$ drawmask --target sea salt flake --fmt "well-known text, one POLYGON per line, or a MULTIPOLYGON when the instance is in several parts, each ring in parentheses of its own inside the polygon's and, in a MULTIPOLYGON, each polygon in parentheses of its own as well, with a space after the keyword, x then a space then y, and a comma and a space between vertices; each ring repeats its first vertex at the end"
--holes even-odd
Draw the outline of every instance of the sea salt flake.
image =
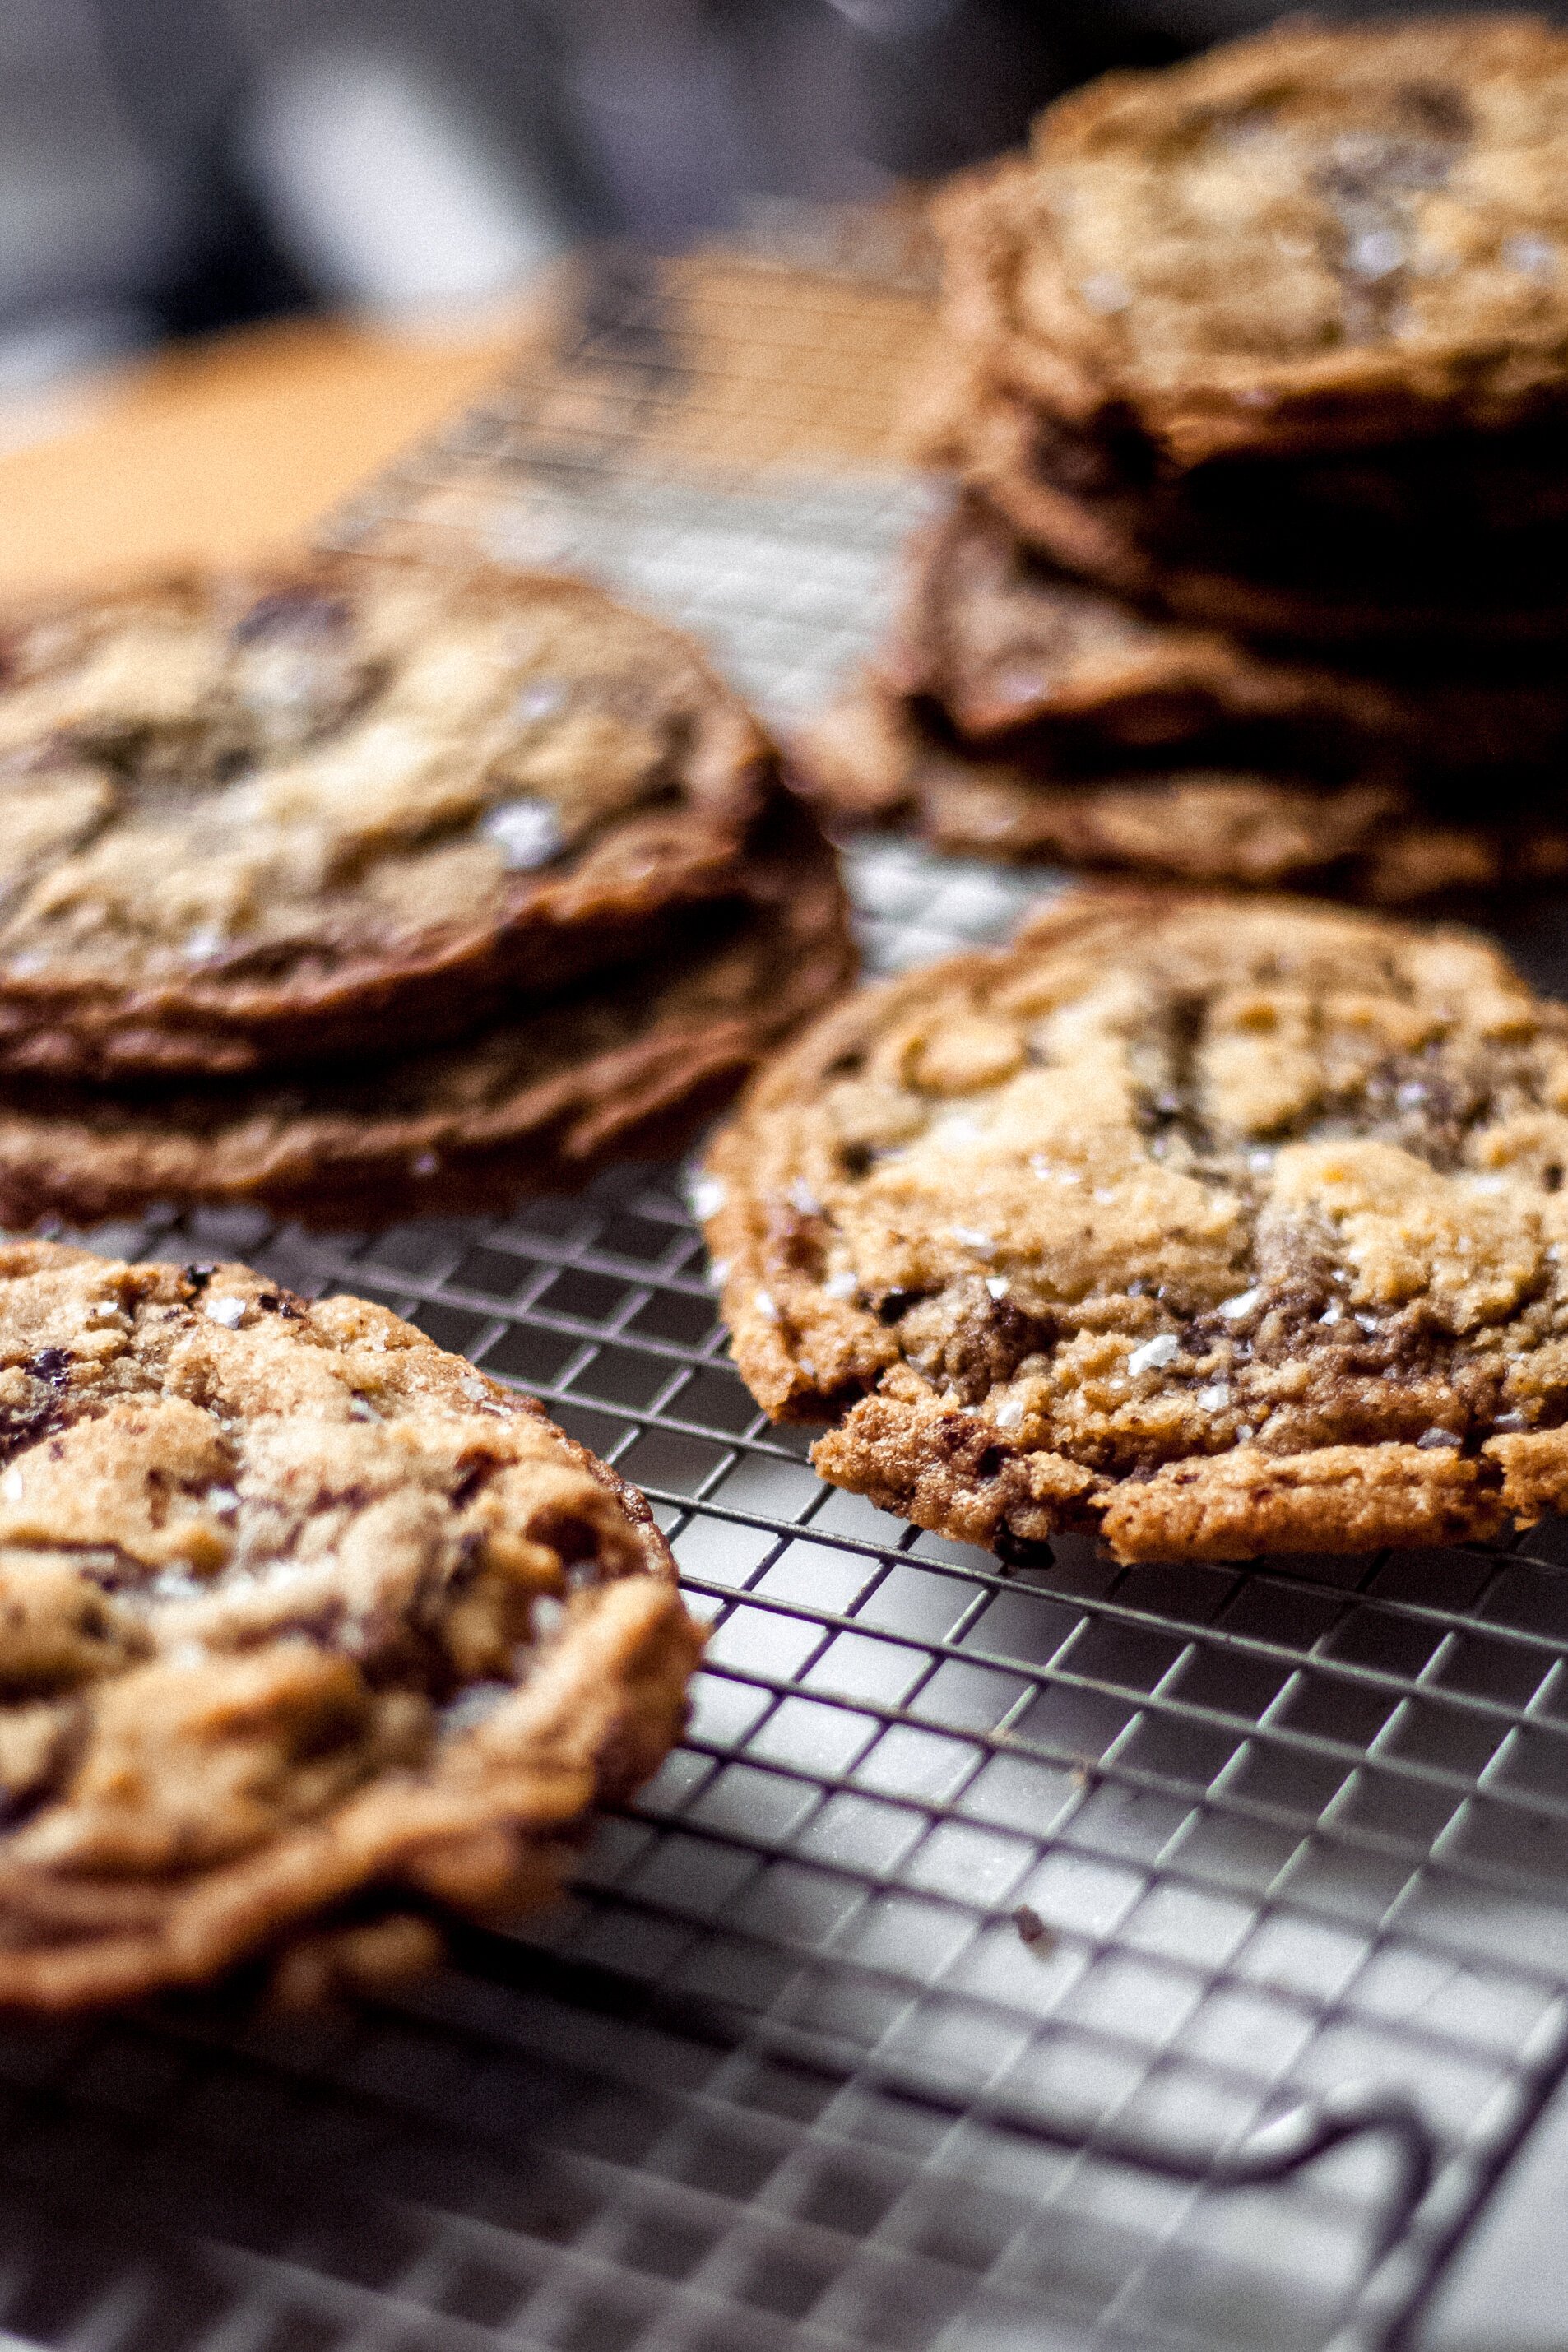
POLYGON ((1373 282, 1388 276, 1401 267, 1405 258, 1406 249, 1404 239, 1391 229, 1379 227, 1363 231, 1352 240, 1346 257, 1346 267, 1356 276, 1373 282))
POLYGON ((460 1735, 488 1719, 506 1699, 513 1695, 511 1685, 501 1682, 485 1682, 473 1685, 444 1709, 441 1717, 441 1730, 447 1735, 460 1735))
POLYGON ((821 1202, 809 1185, 800 1179, 795 1179, 790 1186, 787 1196, 791 1205, 802 1215, 818 1215, 821 1211, 821 1202))
POLYGON ((1025 1408, 1022 1402, 1016 1399, 1005 1399, 996 1407, 994 1417, 996 1425, 1005 1429, 1017 1427, 1023 1420, 1025 1408))
POLYGON ((564 709, 569 698, 567 686, 562 681, 543 679, 526 686, 520 691, 513 704, 513 717, 524 722, 534 723, 557 715, 564 709))
POLYGON ((953 1239, 963 1246, 980 1256, 988 1257, 994 1255, 996 1244, 994 1236, 980 1230, 954 1224, 949 1229, 953 1239))
POLYGON ((1081 298, 1088 308, 1098 315, 1105 316, 1113 315, 1130 307, 1133 299, 1132 292, 1124 278, 1112 271, 1095 272, 1081 281, 1079 289, 1081 298))
POLYGON ((1013 705, 1025 705, 1038 699, 1047 690, 1047 683, 1042 672, 1032 667, 1005 667, 993 673, 992 683, 994 689, 1001 698, 1013 705))
POLYGON ((1258 1304, 1262 1296, 1261 1288, 1255 1286, 1221 1302, 1218 1311, 1228 1319, 1238 1320, 1249 1314, 1258 1304))
POLYGON ((1424 1431, 1415 1442, 1418 1447, 1428 1450, 1434 1450, 1441 1448, 1457 1449, 1461 1445, 1461 1441, 1458 1434, 1448 1430, 1434 1426, 1424 1431))
POLYGON ((247 1303, 240 1298, 226 1297, 209 1299, 205 1304, 204 1311, 207 1318, 227 1328, 237 1328, 244 1320, 247 1303))
POLYGON ((23 1499, 24 1486, 23 1474, 19 1468, 12 1468, 7 1470, 0 1480, 0 1496, 8 1503, 18 1503, 23 1499))
POLYGON ((858 1278, 852 1270, 845 1269, 831 1274, 823 1284, 824 1294, 830 1298, 841 1300, 854 1297, 858 1287, 858 1278))
POLYGON ((1217 1382, 1209 1385, 1196 1392, 1196 1403, 1205 1411, 1215 1412, 1222 1410, 1229 1404, 1230 1393, 1228 1383, 1217 1382))
POLYGON ((1500 1174, 1484 1174, 1470 1178, 1470 1189, 1475 1192, 1489 1195, 1500 1194, 1506 1190, 1508 1179, 1500 1174))
POLYGON ((1005 1298, 1010 1292, 1010 1280, 1005 1276, 992 1276, 985 1279, 985 1289, 994 1299, 1005 1298))
POLYGON ((712 1175, 700 1173, 691 1177, 686 1188, 686 1198, 691 1214, 697 1222, 704 1222, 723 1208, 727 1201, 727 1190, 722 1181, 712 1175))
POLYGON ((780 1320, 779 1308, 772 1295, 766 1289, 759 1288, 753 1293, 752 1301, 753 1309, 761 1318, 771 1324, 775 1324, 780 1320))
POLYGON ((1321 1326, 1331 1326, 1337 1324, 1342 1317, 1342 1307, 1338 1302, 1332 1302, 1317 1319, 1321 1326))
POLYGON ((185 937, 181 952, 186 960, 192 961, 206 961, 221 953, 226 942, 225 932, 216 925, 195 926, 185 937))
POLYGON ((1237 1441, 1241 1443, 1249 1442, 1256 1434, 1253 1424, 1244 1422, 1237 1424, 1237 1441))
POLYGON ((1428 1087, 1420 1081, 1412 1080, 1401 1084, 1396 1089, 1395 1099, 1400 1108, 1413 1108, 1425 1103, 1428 1097, 1428 1087))
POLYGON ((156 1599, 165 1601, 189 1600, 201 1597, 202 1586, 189 1570, 172 1566, 162 1570, 151 1580, 146 1589, 156 1599))
POLYGON ((1500 249, 1502 257, 1508 266, 1524 275, 1540 279, 1552 278, 1557 274, 1558 261, 1557 250, 1552 241, 1536 234, 1527 232, 1512 236, 1505 239, 1500 249))
POLYGON ((1127 1371, 1135 1376, 1146 1370, 1163 1369, 1173 1362, 1180 1351, 1179 1342, 1174 1334, 1166 1333, 1156 1336, 1135 1349, 1127 1360, 1127 1371))
POLYGON ((532 1601, 531 1614, 531 1629, 535 1639, 542 1641, 550 1638, 560 1631, 566 1612, 562 1600, 551 1595, 541 1595, 532 1601))
POLYGON ((479 832, 500 850, 508 871, 530 870, 542 866, 558 855, 564 844, 558 814, 551 803, 532 795, 497 803, 480 822, 479 832))

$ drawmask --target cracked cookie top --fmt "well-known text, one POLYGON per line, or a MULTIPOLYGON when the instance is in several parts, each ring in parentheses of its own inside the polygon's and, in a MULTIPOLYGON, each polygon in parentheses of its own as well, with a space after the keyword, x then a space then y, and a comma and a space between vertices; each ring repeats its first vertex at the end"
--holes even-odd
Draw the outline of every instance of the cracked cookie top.
POLYGON ((1484 1534, 1552 1506, 1568 1485, 1568 1012, 1535 999, 1496 950, 1459 929, 1426 930, 1285 899, 1237 902, 1104 892, 1074 897, 1037 919, 1008 950, 964 957, 864 992, 770 1066, 713 1150, 706 1209, 742 1375, 772 1415, 835 1424, 813 1453, 822 1474, 923 1525, 1013 1554, 1061 1528, 1099 1528, 1124 1559, 1361 1549, 1484 1534))
POLYGON ((122 1265, 49 1244, 6 1244, 0 1259, 0 2006, 68 2009, 207 1979, 241 1957, 280 1962, 286 1989, 306 1996, 342 1978, 430 1956, 418 1906, 440 1900, 479 1913, 544 1893, 596 1793, 635 1786, 674 1738, 697 1638, 675 1596, 669 1556, 641 1497, 519 1398, 377 1306, 343 1297, 310 1305, 238 1265, 122 1265))
POLYGON ((1013 327, 1007 362, 1023 384, 1070 419, 1121 410, 1181 466, 1228 450, 1349 446, 1461 422, 1495 428, 1562 405, 1568 357, 1568 39, 1536 19, 1479 16, 1343 29, 1297 25, 1235 44, 1164 72, 1112 75, 1050 108, 1037 125, 1030 158, 994 173, 980 193, 1013 327))
POLYGON ((663 937, 679 908, 725 895, 773 770, 769 745, 686 638, 572 581, 342 557, 268 578, 188 580, 123 591, 16 620, 0 635, 0 1064, 72 1075, 250 1069, 458 1034, 502 992, 541 994, 663 937))

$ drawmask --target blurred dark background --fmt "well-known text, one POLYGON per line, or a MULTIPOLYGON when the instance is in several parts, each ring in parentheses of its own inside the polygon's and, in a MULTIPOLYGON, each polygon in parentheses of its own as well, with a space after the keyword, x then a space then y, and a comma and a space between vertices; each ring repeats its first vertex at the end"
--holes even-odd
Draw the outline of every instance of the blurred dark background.
POLYGON ((42 383, 83 362, 216 327, 324 306, 407 317, 475 302, 517 286, 576 236, 632 234, 668 247, 711 231, 745 232, 793 207, 874 198, 901 177, 928 177, 1012 142, 1047 98, 1113 64, 1159 62, 1264 21, 1276 12, 1238 0, 1107 0, 1047 7, 1017 0, 0 0, 0 393, 42 383))

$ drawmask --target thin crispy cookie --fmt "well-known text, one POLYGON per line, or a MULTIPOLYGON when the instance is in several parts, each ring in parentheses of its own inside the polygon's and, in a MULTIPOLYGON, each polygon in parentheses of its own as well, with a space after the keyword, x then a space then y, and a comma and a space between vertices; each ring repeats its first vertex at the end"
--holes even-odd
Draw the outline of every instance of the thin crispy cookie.
MULTIPOLYGON (((1374 489, 1370 516, 1335 517, 1320 482, 1289 461, 1255 466, 1205 512, 1181 485, 1223 479, 1222 467, 1150 488, 1099 467, 1051 466, 1067 436, 1016 394, 965 374, 945 393, 939 436, 926 440, 921 455, 952 465, 1003 513, 1023 540, 1086 580, 1192 626, 1324 647, 1438 646, 1509 652, 1559 646, 1568 632, 1568 601, 1563 593, 1563 520, 1544 491, 1534 498, 1535 526, 1505 535, 1466 528, 1462 508, 1465 460, 1449 439, 1429 474, 1426 510, 1412 522, 1380 513, 1374 489), (1316 504, 1316 531, 1310 537, 1291 524, 1316 504), (1251 501, 1252 529, 1237 530, 1233 514, 1251 501)), ((1367 465, 1379 488, 1390 489, 1389 467, 1367 465)), ((1549 479, 1561 483, 1565 469, 1559 442, 1549 479)))
POLYGON ((1223 454, 1363 446, 1461 425, 1492 431, 1563 409, 1568 370, 1568 310, 1562 272, 1568 39, 1538 19, 1470 16, 1354 28, 1286 26, 1158 73, 1111 75, 1058 102, 1037 121, 1029 158, 992 168, 973 196, 973 282, 1007 320, 1006 376, 1071 423, 1121 415, 1181 467, 1223 454))
POLYGON ((26 612, 0 631, 0 1067, 77 1080, 237 1073, 389 1055, 470 1031, 506 1000, 531 999, 668 943, 689 910, 731 893, 777 766, 771 745, 688 638, 570 579, 345 555, 267 575, 168 580, 26 612))
POLYGON ((863 679, 821 714, 794 747, 798 780, 826 817, 850 827, 912 822, 931 844, 948 853, 1051 863, 1189 883, 1311 889, 1363 904, 1396 908, 1474 903, 1507 887, 1537 888, 1568 875, 1568 824, 1551 796, 1490 794, 1486 817, 1439 813, 1406 786, 1370 782, 1323 784, 1252 769, 1198 768, 1179 758, 1145 772, 1054 773, 1004 745, 991 752, 956 743, 879 680, 863 679))
POLYGON ((125 1265, 40 1242, 0 1248, 0 2007, 59 2012, 205 1982, 245 1960, 295 2001, 426 1964, 440 1949, 432 1911, 485 1917, 549 1896, 596 1800, 624 1796, 653 1770, 678 1733, 700 1638, 675 1595, 672 1562, 643 1498, 519 1398, 379 1307, 344 1297, 310 1305, 240 1266, 125 1265))
POLYGON ((1255 763, 1289 775, 1409 774, 1424 779, 1471 771, 1504 771, 1511 782, 1532 768, 1558 780, 1568 754, 1568 698, 1555 663, 1540 660, 1510 677, 1494 662, 1469 671, 1451 655, 1337 666, 1295 654, 1260 652, 1232 637, 1152 618, 1031 553, 984 499, 963 495, 911 551, 902 614, 877 666, 890 688, 935 707, 959 738, 987 746, 1018 739, 1042 766, 1066 773, 1141 755, 1255 763))
POLYGON ((160 1202, 258 1203, 321 1226, 381 1222, 396 1215, 506 1206, 531 1192, 578 1185, 605 1160, 677 1150, 734 1092, 765 1051, 833 1001, 857 970, 847 906, 831 851, 803 810, 782 800, 759 831, 730 905, 693 917, 688 941, 536 1007, 525 1005, 468 1041, 413 1053, 391 1068, 303 1074, 292 1083, 265 1080, 135 1093, 0 1079, 0 1218, 16 1227, 63 1215, 80 1226, 160 1202))
POLYGON ((821 1474, 919 1524, 1011 1555, 1062 1528, 1099 1529, 1120 1559, 1232 1559, 1274 1550, 1354 1550, 1493 1535, 1510 1515, 1530 1521, 1568 1494, 1568 1011, 1535 999, 1496 950, 1459 929, 1430 931, 1286 899, 1246 902, 1112 892, 1081 894, 1040 916, 1010 950, 961 958, 863 992, 772 1065, 712 1150, 708 1225, 742 1377, 774 1418, 832 1423, 812 1455, 821 1474))

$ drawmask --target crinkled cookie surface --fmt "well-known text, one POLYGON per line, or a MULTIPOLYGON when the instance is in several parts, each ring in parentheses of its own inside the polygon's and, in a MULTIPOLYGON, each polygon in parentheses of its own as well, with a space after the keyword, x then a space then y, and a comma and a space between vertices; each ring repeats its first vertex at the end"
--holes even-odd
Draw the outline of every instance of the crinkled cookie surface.
POLYGON ((16 618, 0 637, 0 1065, 70 1075, 253 1069, 459 1034, 502 992, 542 993, 666 937, 679 909, 725 895, 773 772, 769 745, 686 638, 570 580, 343 556, 270 577, 157 583, 16 618))
POLYGON ((1009 363, 1022 385, 1071 418, 1121 406, 1177 463, 1194 463, 1223 450, 1347 446, 1461 421, 1491 428, 1562 405, 1568 347, 1568 39, 1535 18, 1475 15, 1353 28, 1291 25, 1157 73, 1110 76, 1052 107, 1037 125, 1031 157, 997 176, 992 208, 1013 325, 1009 363))
POLYGON ((1100 1529, 1120 1559, 1237 1558, 1275 1550, 1356 1550, 1489 1535, 1554 1506, 1568 1490, 1568 1011, 1533 997, 1499 952, 1477 938, 1280 899, 1237 902, 1110 892, 1080 895, 1043 914, 1007 950, 965 957, 863 992, 772 1065, 712 1150, 708 1225, 742 1377, 773 1416, 833 1423, 812 1456, 823 1475, 922 1525, 1015 1555, 1059 1528, 1100 1529))
POLYGON ((596 1796, 623 1794, 652 1770, 678 1732, 699 1637, 674 1593, 670 1558, 642 1498, 518 1398, 380 1307, 343 1297, 309 1305, 239 1266, 128 1265, 41 1242, 0 1247, 0 2006, 58 2011, 205 1981, 242 1958, 259 1962, 286 1998, 303 2000, 428 1962, 439 1943, 426 1912, 445 1905, 478 1916, 547 1896, 596 1796))

